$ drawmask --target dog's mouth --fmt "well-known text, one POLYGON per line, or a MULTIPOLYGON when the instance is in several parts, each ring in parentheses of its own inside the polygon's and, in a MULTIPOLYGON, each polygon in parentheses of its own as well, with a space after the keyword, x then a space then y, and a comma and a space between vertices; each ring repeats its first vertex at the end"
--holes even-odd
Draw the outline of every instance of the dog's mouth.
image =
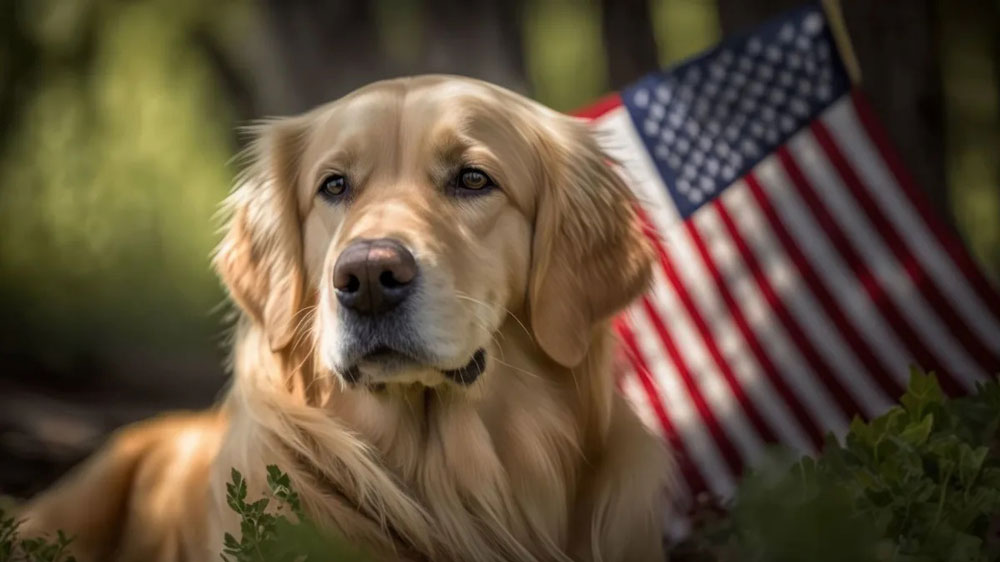
POLYGON ((446 379, 463 386, 472 384, 481 376, 486 369, 487 363, 487 354, 485 349, 481 348, 474 353, 466 364, 456 369, 443 369, 434 365, 411 354, 381 345, 362 355, 358 361, 342 371, 342 375, 347 382, 353 384, 359 382, 365 374, 374 374, 379 383, 391 383, 396 375, 404 371, 437 371, 446 379))

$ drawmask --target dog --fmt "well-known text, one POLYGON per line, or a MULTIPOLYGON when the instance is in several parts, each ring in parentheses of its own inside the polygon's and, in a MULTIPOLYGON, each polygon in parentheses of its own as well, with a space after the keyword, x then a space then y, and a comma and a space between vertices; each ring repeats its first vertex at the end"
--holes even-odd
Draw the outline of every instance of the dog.
POLYGON ((254 489, 264 490, 266 464, 274 464, 288 473, 309 518, 382 560, 445 561, 664 561, 661 529, 675 469, 662 441, 649 433, 616 390, 613 363, 617 348, 609 320, 648 287, 653 259, 632 194, 585 124, 492 84, 453 76, 419 76, 375 83, 300 116, 270 120, 256 127, 245 170, 227 201, 228 223, 213 263, 238 310, 233 339, 231 384, 218 406, 209 412, 173 414, 122 429, 104 448, 25 508, 25 532, 63 530, 78 537, 72 547, 80 561, 217 561, 226 531, 239 536, 239 520, 226 504, 225 487, 235 466, 254 489))

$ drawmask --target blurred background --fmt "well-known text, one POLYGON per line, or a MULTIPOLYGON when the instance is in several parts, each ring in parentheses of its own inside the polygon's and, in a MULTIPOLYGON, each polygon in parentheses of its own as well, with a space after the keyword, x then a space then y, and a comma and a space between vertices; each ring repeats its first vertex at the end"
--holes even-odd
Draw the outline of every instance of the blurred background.
MULTIPOLYGON (((20 496, 35 492, 92 449, 114 427, 164 409, 208 406, 223 388, 227 306, 207 259, 218 236, 214 214, 235 172, 231 159, 245 141, 237 127, 259 117, 297 113, 380 78, 427 72, 446 72, 486 78, 568 112, 661 66, 670 64, 800 2, 785 0, 219 0, 0 0, 0 492, 20 496)), ((994 279, 1000 265, 1000 0, 843 0, 845 16, 861 65, 865 87, 907 162, 939 210, 955 226, 994 279)))

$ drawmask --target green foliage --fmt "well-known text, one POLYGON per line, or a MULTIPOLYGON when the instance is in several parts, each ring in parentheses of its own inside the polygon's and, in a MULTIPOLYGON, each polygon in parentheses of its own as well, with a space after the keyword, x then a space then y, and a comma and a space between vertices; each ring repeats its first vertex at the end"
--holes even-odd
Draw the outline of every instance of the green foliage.
MULTIPOLYGON (((980 384, 975 395, 947 400, 933 375, 914 371, 908 389, 897 407, 867 423, 855 418, 842 444, 831 436, 818 459, 775 455, 770 463, 745 478, 734 501, 724 510, 705 504, 696 513, 696 529, 690 538, 671 552, 672 561, 739 562, 985 562, 1000 561, 1000 457, 997 446, 1000 427, 1000 382, 980 384)), ((227 505, 240 516, 240 537, 226 533, 222 558, 225 562, 359 562, 368 558, 310 522, 288 476, 273 465, 267 467, 267 488, 263 494, 253 494, 245 477, 234 468, 227 486, 227 505)), ((73 562, 67 548, 72 540, 60 531, 54 540, 18 538, 19 522, 0 509, 0 562, 73 562)))
POLYGON ((242 537, 238 538, 229 533, 225 533, 222 559, 227 562, 360 562, 366 559, 362 554, 347 547, 344 542, 321 531, 309 521, 303 512, 298 494, 293 490, 289 477, 272 464, 267 467, 268 492, 265 497, 249 502, 247 481, 237 469, 232 469, 231 480, 227 485, 227 502, 231 509, 241 516, 240 532, 242 537))
MULTIPOLYGON (((47 358, 62 349, 89 351, 95 343, 109 348, 141 346, 208 350, 217 322, 206 313, 223 298, 206 258, 217 239, 213 215, 228 189, 232 172, 226 165, 234 150, 228 109, 213 68, 193 38, 211 33, 236 16, 235 0, 202 3, 195 0, 82 1, 17 0, 23 32, 35 55, 34 80, 26 81, 20 103, 9 116, 9 128, 0 132, 0 300, 23 337, 11 347, 47 358)), ((19 55, 0 50, 0 60, 19 55)))
POLYGON ((29 538, 31 539, 21 538, 19 532, 22 521, 16 519, 12 516, 8 516, 4 510, 0 507, 0 562, 75 562, 75 558, 70 554, 68 548, 73 539, 62 532, 58 532, 54 540, 45 537, 29 538))
POLYGON ((914 371, 907 391, 896 408, 867 423, 855 418, 842 445, 831 437, 819 459, 802 458, 789 465, 767 467, 745 479, 727 517, 704 509, 700 526, 692 538, 677 549, 676 559, 714 561, 742 560, 775 562, 792 560, 882 562, 972 562, 1000 560, 1000 544, 996 539, 1000 499, 1000 459, 995 445, 1000 423, 1000 383, 981 384, 973 396, 947 400, 933 375, 914 371))

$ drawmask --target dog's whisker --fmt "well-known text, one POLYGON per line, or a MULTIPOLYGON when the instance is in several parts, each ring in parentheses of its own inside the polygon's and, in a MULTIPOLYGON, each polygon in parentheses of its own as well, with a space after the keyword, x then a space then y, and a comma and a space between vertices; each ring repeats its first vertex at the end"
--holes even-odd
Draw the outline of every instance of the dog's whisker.
MULTIPOLYGON (((535 341, 531 333, 521 320, 514 313, 504 306, 500 306, 501 309, 505 314, 510 316, 522 329, 531 341, 535 341)), ((456 297, 460 299, 469 301, 489 309, 492 307, 487 303, 466 294, 460 291, 456 291, 456 297)))
POLYGON ((542 376, 512 364, 506 362, 499 359, 496 359, 497 362, 502 365, 519 372, 533 377, 537 379, 545 379, 542 376))

